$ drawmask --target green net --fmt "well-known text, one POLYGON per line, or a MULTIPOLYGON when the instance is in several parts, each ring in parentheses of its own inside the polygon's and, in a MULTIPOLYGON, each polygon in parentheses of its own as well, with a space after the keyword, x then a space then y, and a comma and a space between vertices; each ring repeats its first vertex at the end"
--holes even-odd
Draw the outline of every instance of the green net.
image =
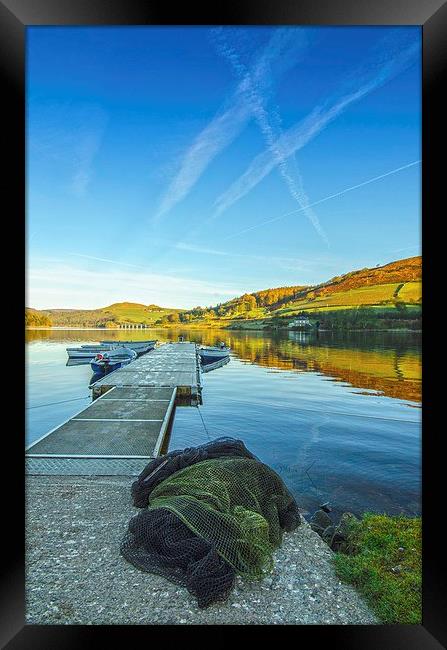
POLYGON ((131 563, 142 570, 164 576, 172 582, 186 587, 196 599, 200 608, 226 600, 234 586, 237 574, 249 579, 260 579, 273 568, 273 550, 281 544, 283 531, 292 531, 300 522, 298 506, 281 479, 273 470, 259 461, 245 446, 243 442, 226 436, 196 447, 171 451, 165 456, 154 459, 146 466, 132 486, 133 503, 141 512, 132 518, 121 544, 121 553, 131 563))
POLYGON ((150 494, 148 510, 164 509, 170 511, 184 523, 194 534, 210 543, 221 557, 240 575, 249 579, 260 579, 273 568, 273 550, 281 545, 283 530, 293 530, 300 522, 297 505, 280 477, 266 465, 254 459, 229 457, 207 460, 182 469, 161 482, 150 494))

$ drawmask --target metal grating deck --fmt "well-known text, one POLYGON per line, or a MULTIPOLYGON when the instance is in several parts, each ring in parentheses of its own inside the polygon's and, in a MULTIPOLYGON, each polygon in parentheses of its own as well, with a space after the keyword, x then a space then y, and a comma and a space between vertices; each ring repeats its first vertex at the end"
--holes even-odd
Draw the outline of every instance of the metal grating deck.
POLYGON ((26 470, 30 473, 78 473, 82 470, 94 474, 94 467, 106 475, 110 472, 129 471, 139 473, 149 459, 158 455, 175 407, 176 388, 164 389, 132 388, 113 388, 74 416, 29 446, 26 455, 26 470), (107 462, 113 463, 107 468, 107 462))
POLYGON ((144 468, 150 459, 129 459, 121 458, 117 459, 107 458, 79 458, 73 457, 69 458, 47 457, 27 457, 25 461, 25 471, 27 475, 91 476, 138 476, 144 468))

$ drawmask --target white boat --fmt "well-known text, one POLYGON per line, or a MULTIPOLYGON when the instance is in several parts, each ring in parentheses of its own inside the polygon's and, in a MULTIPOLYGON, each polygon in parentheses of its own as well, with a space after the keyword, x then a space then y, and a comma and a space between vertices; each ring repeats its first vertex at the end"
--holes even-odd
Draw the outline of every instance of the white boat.
POLYGON ((84 345, 80 347, 76 348, 66 348, 69 359, 92 359, 97 353, 102 352, 113 352, 115 349, 120 350, 123 348, 117 346, 107 345, 99 344, 101 345, 84 345))
POLYGON ((155 348, 157 340, 146 340, 144 341, 101 341, 100 344, 105 345, 110 345, 117 346, 122 348, 125 347, 135 351, 138 354, 142 354, 155 348))
POLYGON ((107 351, 118 351, 118 353, 125 348, 133 350, 139 355, 143 354, 153 349, 157 341, 155 340, 148 341, 102 341, 98 344, 84 344, 76 348, 68 348, 66 349, 69 359, 93 359, 96 354, 107 351))

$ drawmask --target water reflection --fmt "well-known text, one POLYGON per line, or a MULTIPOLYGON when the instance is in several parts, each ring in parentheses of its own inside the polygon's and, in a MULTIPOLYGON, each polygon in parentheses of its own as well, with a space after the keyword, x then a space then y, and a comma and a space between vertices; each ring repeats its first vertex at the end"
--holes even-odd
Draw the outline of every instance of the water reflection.
POLYGON ((222 367, 230 362, 230 357, 229 356, 222 358, 217 360, 217 361, 205 363, 202 362, 201 365, 202 373, 212 372, 212 371, 222 367))
POLYGON ((298 332, 266 332, 219 330, 177 330, 123 331, 52 330, 27 332, 27 434, 29 443, 68 418, 90 401, 88 387, 92 371, 88 363, 77 363, 68 368, 65 348, 74 343, 97 342, 103 339, 176 341, 179 335, 205 345, 214 345, 222 340, 231 346, 231 362, 203 376, 203 405, 200 409, 177 407, 170 441, 170 449, 196 445, 221 435, 240 437, 256 455, 279 472, 304 509, 311 511, 328 500, 336 513, 349 509, 357 514, 366 510, 413 514, 420 513, 420 416, 421 380, 420 339, 416 333, 348 333, 335 335, 322 331, 319 336, 298 332))
POLYGON ((153 337, 161 341, 177 341, 180 334, 186 339, 205 345, 215 345, 223 339, 230 346, 232 354, 245 362, 280 370, 320 373, 336 381, 347 383, 367 394, 381 394, 386 396, 414 402, 421 402, 421 363, 420 336, 414 333, 392 332, 353 332, 332 334, 327 332, 314 333, 296 332, 286 332, 268 333, 256 331, 239 331, 207 329, 201 330, 190 330, 177 328, 166 330, 115 331, 55 330, 27 330, 28 343, 47 340, 70 344, 75 341, 86 341, 97 342, 106 337, 111 340, 143 340, 153 337))

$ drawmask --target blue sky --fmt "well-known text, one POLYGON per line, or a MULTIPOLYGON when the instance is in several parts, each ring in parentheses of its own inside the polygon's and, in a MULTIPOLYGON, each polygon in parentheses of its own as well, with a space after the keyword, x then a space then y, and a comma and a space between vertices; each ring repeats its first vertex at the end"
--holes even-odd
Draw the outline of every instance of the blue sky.
POLYGON ((276 286, 316 283, 351 270, 420 254, 421 62, 419 27, 157 27, 33 27, 27 29, 27 304, 36 308, 95 308, 123 300, 183 308, 216 304, 240 294, 276 286))

